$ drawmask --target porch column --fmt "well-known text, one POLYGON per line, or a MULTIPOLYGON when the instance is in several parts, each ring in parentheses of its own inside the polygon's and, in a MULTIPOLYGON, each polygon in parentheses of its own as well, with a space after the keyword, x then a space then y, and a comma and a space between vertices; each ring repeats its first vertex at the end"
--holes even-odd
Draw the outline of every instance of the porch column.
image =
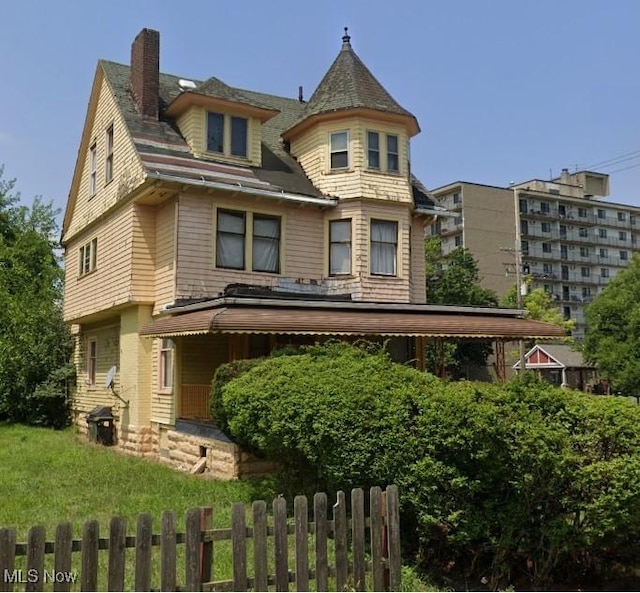
POLYGON ((229 337, 229 362, 232 362, 236 360, 245 359, 249 358, 249 334, 231 334, 229 337))
POLYGON ((415 348, 416 368, 421 371, 425 371, 426 364, 425 363, 425 336, 416 336, 415 339, 415 348))
POLYGON ((499 382, 506 382, 506 372, 505 351, 504 340, 496 340, 495 344, 496 362, 496 370, 497 378, 499 382))
POLYGON ((436 375, 442 379, 445 375, 446 365, 445 367, 444 353, 443 340, 440 338, 436 338, 435 341, 436 370, 436 375))

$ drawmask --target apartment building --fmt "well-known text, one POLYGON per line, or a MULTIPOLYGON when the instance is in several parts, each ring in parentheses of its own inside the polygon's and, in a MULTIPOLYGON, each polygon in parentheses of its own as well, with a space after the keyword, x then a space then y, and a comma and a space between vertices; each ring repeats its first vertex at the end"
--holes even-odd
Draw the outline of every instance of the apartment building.
POLYGON ((521 250, 523 272, 532 279, 531 288, 542 288, 551 295, 565 318, 575 320, 574 338, 581 340, 585 332, 584 308, 628 262, 640 242, 638 223, 640 208, 608 201, 609 189, 609 175, 589 171, 569 172, 564 169, 560 177, 549 181, 536 179, 506 187, 496 187, 467 182, 457 182, 432 190, 442 205, 456 212, 456 217, 435 222, 426 232, 441 237, 444 255, 459 246, 467 247, 477 259, 483 285, 502 295, 515 284, 516 248, 521 250))

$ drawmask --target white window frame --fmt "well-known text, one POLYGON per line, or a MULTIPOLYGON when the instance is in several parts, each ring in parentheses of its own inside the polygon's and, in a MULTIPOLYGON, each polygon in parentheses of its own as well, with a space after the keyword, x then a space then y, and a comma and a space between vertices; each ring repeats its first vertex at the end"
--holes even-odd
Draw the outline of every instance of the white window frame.
POLYGON ((109 183, 113 180, 114 166, 114 125, 112 124, 106 129, 105 136, 105 184, 109 183))
POLYGON ((369 221, 369 268, 371 276, 392 277, 398 277, 398 249, 400 242, 400 225, 398 220, 371 218, 369 221), (394 245, 393 272, 374 270, 373 253, 373 248, 374 244, 390 245, 394 245), (375 224, 391 224, 395 225, 395 242, 381 241, 373 241, 373 228, 375 224))
POLYGON ((97 373, 98 350, 97 345, 98 341, 96 336, 91 336, 87 338, 87 351, 86 384, 89 386, 95 386, 97 373))
POLYGON ((337 131, 329 132, 329 169, 332 171, 344 171, 349 169, 350 163, 350 137, 349 130, 341 130, 337 131), (346 136, 346 149, 334 149, 334 137, 345 134, 346 136), (333 167, 333 154, 342 154, 343 152, 346 156, 346 164, 342 166, 333 167))
POLYGON ((158 387, 160 391, 172 391, 174 386, 175 352, 175 342, 169 338, 161 338, 159 342, 158 373, 158 387))
POLYGON ((97 189, 97 143, 94 141, 89 150, 89 197, 93 197, 96 193, 97 189))
POLYGON ((97 266, 97 238, 93 238, 93 239, 82 245, 79 250, 79 258, 78 275, 81 277, 95 270, 97 266))
POLYGON ((345 218, 343 219, 333 219, 328 221, 328 241, 329 245, 328 272, 329 276, 348 276, 352 274, 352 265, 353 249, 352 245, 353 237, 352 218, 345 218), (348 271, 333 271, 333 260, 332 256, 333 250, 333 245, 348 245, 348 271), (348 241, 333 241, 333 224, 341 224, 348 225, 349 231, 349 236, 348 241))

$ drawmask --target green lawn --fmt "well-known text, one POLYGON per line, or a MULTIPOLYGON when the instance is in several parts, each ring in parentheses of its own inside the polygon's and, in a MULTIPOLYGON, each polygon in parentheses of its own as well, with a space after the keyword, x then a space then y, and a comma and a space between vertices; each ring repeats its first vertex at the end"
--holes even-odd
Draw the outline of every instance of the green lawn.
MULTIPOLYGON (((214 527, 229 527, 231 523, 231 507, 234 502, 250 503, 259 499, 266 500, 268 510, 276 493, 273 480, 222 482, 173 470, 160 462, 138 458, 88 442, 72 429, 60 431, 0 423, 0 527, 15 527, 19 542, 26 542, 28 529, 36 525, 45 525, 48 542, 53 540, 56 524, 67 521, 72 523, 74 538, 81 539, 83 521, 94 519, 99 520, 101 537, 108 537, 109 520, 113 515, 127 518, 129 535, 135 534, 137 514, 150 513, 154 519, 154 533, 160 533, 160 519, 163 511, 169 509, 177 511, 179 532, 184 529, 184 514, 188 508, 207 506, 214 507, 214 527)), ((214 580, 224 580, 232 577, 231 542, 224 541, 215 543, 214 580)), ((420 581, 413 571, 405 568, 403 576, 409 590, 435 590, 420 581)), ((100 553, 100 589, 106 589, 107 550, 100 553)), ((127 564, 126 589, 133 589, 133 550, 129 550, 127 564)), ((159 556, 154 551, 154 588, 158 588, 159 556)), ((179 551, 179 583, 183 582, 183 553, 179 551)), ((289 546, 291 571, 293 567, 293 540, 289 546)), ((74 554, 74 570, 79 569, 79 554, 74 554)), ((16 568, 24 568, 24 557, 17 562, 16 568)), ((52 557, 48 555, 46 567, 51 569, 52 557)), ((249 546, 248 559, 251 568, 252 550, 249 546)), ((79 590, 77 583, 71 590, 79 590)))
POLYGON ((138 513, 150 513, 159 520, 163 509, 174 509, 181 520, 188 507, 213 506, 215 511, 215 524, 227 527, 230 523, 230 510, 232 502, 249 502, 257 498, 273 496, 264 482, 247 481, 221 482, 189 475, 172 469, 159 462, 137 458, 97 445, 88 443, 71 429, 59 431, 14 425, 0 425, 0 526, 17 527, 19 539, 23 540, 29 527, 36 524, 45 525, 48 529, 63 521, 69 521, 78 529, 85 520, 96 518, 105 529, 111 516, 118 515, 134 521, 138 513))

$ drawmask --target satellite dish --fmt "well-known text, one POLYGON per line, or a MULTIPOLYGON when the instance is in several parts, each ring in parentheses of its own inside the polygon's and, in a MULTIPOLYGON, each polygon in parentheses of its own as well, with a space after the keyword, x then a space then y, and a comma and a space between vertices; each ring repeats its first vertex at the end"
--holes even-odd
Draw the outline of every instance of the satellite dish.
POLYGON ((115 365, 111 367, 107 373, 105 381, 105 387, 108 388, 112 388, 114 383, 115 377, 117 372, 117 368, 115 365))

